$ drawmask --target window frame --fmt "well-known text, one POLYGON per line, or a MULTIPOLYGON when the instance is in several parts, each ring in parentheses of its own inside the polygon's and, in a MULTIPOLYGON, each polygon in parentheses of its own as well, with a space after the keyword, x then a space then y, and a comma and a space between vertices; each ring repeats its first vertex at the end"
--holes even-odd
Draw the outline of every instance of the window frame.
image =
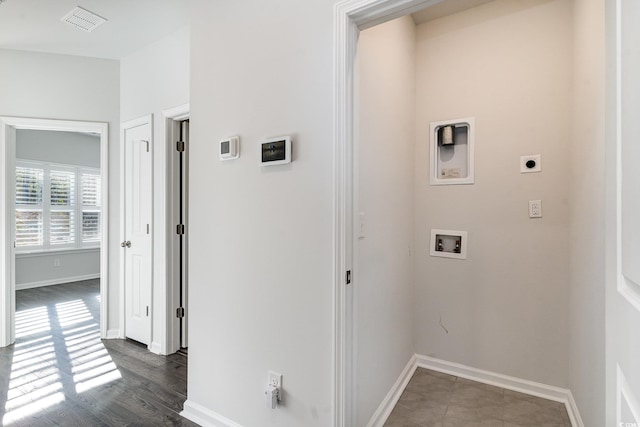
MULTIPOLYGON (((101 169, 84 166, 72 165, 24 159, 16 159, 15 167, 39 169, 44 171, 42 186, 42 202, 39 206, 42 213, 42 245, 27 245, 15 247, 16 254, 21 254, 41 252, 69 251, 96 248, 100 248, 102 236, 101 222, 103 218, 101 202, 101 169), (73 174, 74 180, 71 198, 73 203, 66 205, 52 205, 51 200, 51 171, 69 172, 73 174), (71 242, 58 244, 51 242, 52 212, 71 212, 73 219, 71 242), (83 214, 87 211, 98 212, 99 217, 97 230, 100 236, 97 240, 84 241, 83 236, 83 214), (96 197, 97 206, 83 205, 82 182, 83 173, 97 176, 96 197)), ((16 200, 14 211, 27 210, 33 205, 18 205, 16 200)), ((14 229, 17 243, 17 225, 14 229)))

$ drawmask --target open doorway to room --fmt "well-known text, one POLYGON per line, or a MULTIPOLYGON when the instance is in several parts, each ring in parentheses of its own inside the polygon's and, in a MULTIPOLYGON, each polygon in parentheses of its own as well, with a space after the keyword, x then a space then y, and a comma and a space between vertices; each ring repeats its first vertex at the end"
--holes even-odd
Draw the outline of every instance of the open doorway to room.
POLYGON ((188 104, 163 111, 163 115, 165 122, 169 165, 168 174, 169 238, 168 256, 167 264, 169 268, 168 299, 170 301, 167 326, 168 330, 168 353, 177 352, 186 356, 188 347, 188 320, 189 316, 188 305, 188 240, 189 236, 188 217, 189 195, 189 140, 190 108, 188 104))
POLYGON ((3 258, 2 295, 2 347, 8 346, 5 354, 11 357, 11 363, 3 365, 3 387, 7 392, 2 418, 3 425, 9 425, 64 400, 67 393, 73 393, 116 379, 119 375, 101 341, 106 334, 108 296, 107 281, 107 223, 108 201, 106 187, 108 177, 107 160, 107 124, 99 123, 13 118, 2 118, 2 147, 3 157, 2 186, 6 196, 2 201, 3 258))
POLYGON ((474 394, 481 384, 455 378, 463 377, 551 399, 534 401, 530 421, 550 417, 546 422, 567 423, 569 394, 563 376, 568 353, 567 338, 569 211, 565 202, 570 192, 568 169, 553 164, 569 163, 571 132, 558 121, 571 122, 571 94, 563 89, 572 85, 572 34, 565 25, 573 19, 570 1, 537 0, 519 3, 497 0, 455 10, 461 2, 387 1, 367 8, 363 2, 345 2, 345 11, 353 4, 353 16, 348 11, 338 63, 339 94, 338 145, 344 136, 344 158, 338 154, 337 165, 344 165, 344 216, 344 244, 335 251, 349 274, 339 293, 338 308, 345 307, 343 351, 347 354, 345 367, 346 419, 354 425, 400 424, 486 422, 515 422, 511 409, 525 398, 493 389, 499 419, 485 420, 475 408, 461 408, 453 389, 474 394), (543 173, 521 173, 521 158, 541 156, 548 162, 543 173), (457 256, 442 256, 433 232, 467 245, 465 258, 454 244, 443 251, 457 256), (542 198, 546 207, 544 219, 527 211, 529 200, 542 198), (449 390, 441 396, 416 394, 435 384, 449 390), (396 405, 404 391, 428 404, 421 408, 411 401, 396 405), (450 123, 451 139, 447 142, 437 130, 440 122, 450 123), (452 161, 461 151, 467 154, 463 167, 452 161), (544 137, 551 128, 556 139, 544 137), (450 156, 438 159, 438 149, 450 156), (473 135, 479 148, 473 152, 473 135))

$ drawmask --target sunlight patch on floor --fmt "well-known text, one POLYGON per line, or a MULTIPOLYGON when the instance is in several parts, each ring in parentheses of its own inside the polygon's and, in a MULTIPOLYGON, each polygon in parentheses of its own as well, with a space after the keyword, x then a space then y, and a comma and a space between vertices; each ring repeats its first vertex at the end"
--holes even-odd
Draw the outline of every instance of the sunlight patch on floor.
POLYGON ((25 424, 25 419, 64 401, 65 396, 83 392, 122 378, 120 373, 100 339, 99 324, 81 299, 57 304, 54 310, 46 306, 28 309, 16 312, 16 340, 9 386, 2 425, 25 424), (52 331, 58 338, 54 339, 52 331))

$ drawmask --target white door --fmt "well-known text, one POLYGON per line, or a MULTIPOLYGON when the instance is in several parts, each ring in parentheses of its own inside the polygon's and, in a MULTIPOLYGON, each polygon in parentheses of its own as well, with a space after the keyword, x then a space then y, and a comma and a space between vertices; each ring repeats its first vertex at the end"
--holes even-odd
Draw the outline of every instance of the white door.
POLYGON ((616 227, 611 228, 616 234, 615 264, 610 270, 615 270, 615 281, 611 280, 607 283, 606 313, 607 321, 607 425, 624 426, 640 426, 640 328, 640 169, 637 164, 640 160, 640 73, 640 28, 638 24, 640 17, 640 3, 636 0, 620 0, 616 5, 622 9, 617 11, 617 55, 618 77, 616 126, 618 158, 616 168, 619 173, 616 185, 617 200, 616 227))
POLYGON ((148 345, 151 339, 151 299, 152 267, 151 263, 152 249, 151 233, 152 203, 152 167, 151 144, 151 125, 150 121, 124 130, 124 148, 125 166, 124 175, 125 183, 124 187, 125 235, 124 247, 125 255, 124 275, 125 279, 125 336, 148 345))

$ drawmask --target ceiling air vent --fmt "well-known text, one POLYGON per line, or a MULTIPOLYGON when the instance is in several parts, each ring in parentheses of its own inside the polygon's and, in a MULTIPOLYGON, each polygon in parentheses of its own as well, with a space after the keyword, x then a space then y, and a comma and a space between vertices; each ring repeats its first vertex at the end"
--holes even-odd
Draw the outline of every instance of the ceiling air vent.
POLYGON ((87 10, 77 6, 60 20, 64 22, 84 31, 89 32, 93 31, 97 27, 107 21, 106 19, 99 16, 87 10))

